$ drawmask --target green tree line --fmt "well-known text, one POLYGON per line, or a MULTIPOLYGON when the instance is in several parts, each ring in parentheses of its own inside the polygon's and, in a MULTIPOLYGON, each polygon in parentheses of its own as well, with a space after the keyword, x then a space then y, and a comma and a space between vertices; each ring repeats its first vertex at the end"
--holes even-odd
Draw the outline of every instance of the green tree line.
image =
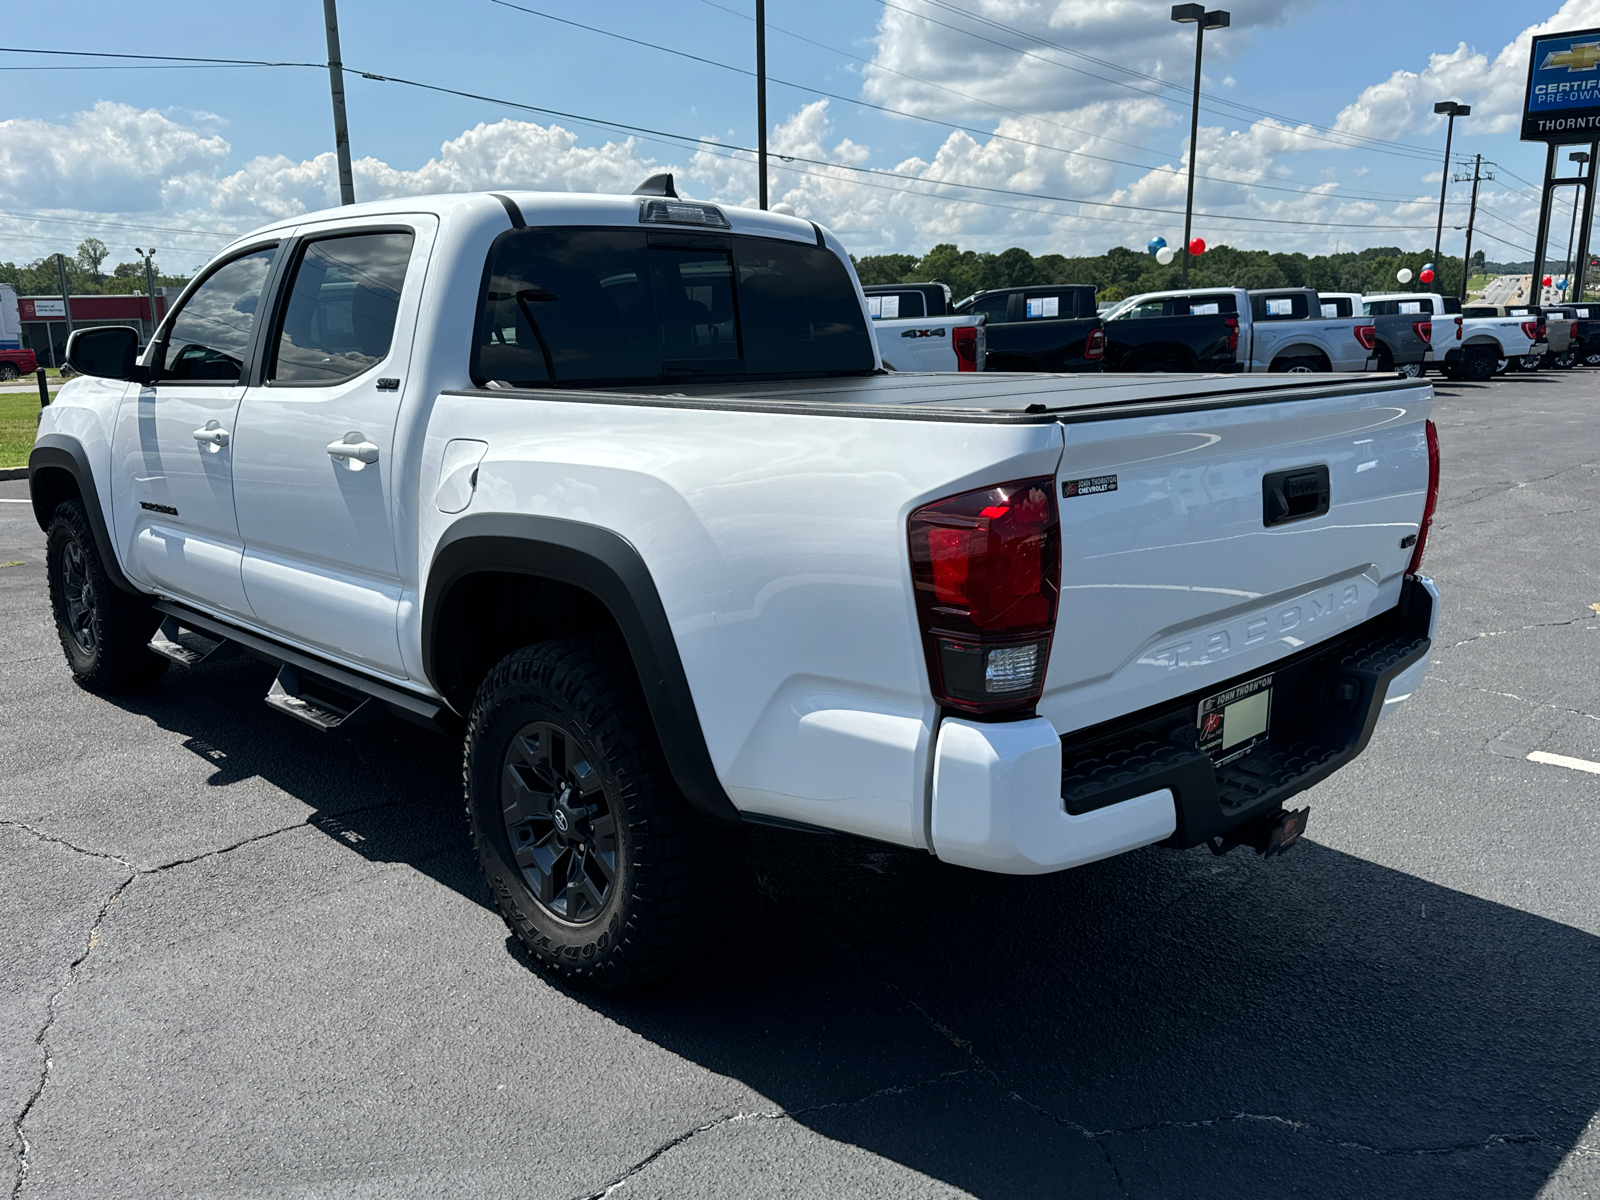
MULTIPOLYGON (((908 254, 875 255, 855 260, 862 284, 942 281, 950 286, 956 299, 980 290, 1041 284, 1094 284, 1102 301, 1113 301, 1144 292, 1171 290, 1181 286, 1179 263, 1161 266, 1152 255, 1117 246, 1096 257, 1072 257, 1055 254, 1036 255, 1016 246, 998 253, 963 251, 953 244, 939 244, 921 257, 908 254)), ((1402 286, 1395 276, 1404 267, 1415 275, 1431 257, 1431 250, 1405 251, 1398 247, 1377 247, 1352 252, 1312 256, 1216 246, 1191 261, 1189 287, 1312 287, 1320 291, 1365 293, 1426 286, 1416 281, 1402 286)), ((1445 257, 1435 266, 1438 276, 1431 286, 1445 294, 1459 294, 1462 280, 1460 257, 1445 257)), ((1474 273, 1484 271, 1483 254, 1473 254, 1474 273)))
MULTIPOLYGON (((81 243, 75 253, 65 256, 69 290, 74 295, 143 293, 147 285, 143 260, 118 263, 109 271, 103 270, 110 251, 99 239, 91 238, 81 243)), ((54 296, 60 294, 61 287, 56 254, 51 254, 19 266, 13 262, 0 262, 0 283, 11 284, 19 296, 54 296)), ((188 282, 188 277, 162 273, 158 265, 154 268, 156 287, 179 287, 188 282)))

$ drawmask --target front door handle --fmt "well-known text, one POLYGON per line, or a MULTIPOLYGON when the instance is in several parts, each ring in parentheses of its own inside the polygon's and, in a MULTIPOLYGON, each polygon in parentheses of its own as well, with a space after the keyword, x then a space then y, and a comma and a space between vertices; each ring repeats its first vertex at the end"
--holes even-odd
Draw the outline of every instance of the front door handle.
POLYGON ((334 458, 365 465, 376 463, 379 457, 379 447, 367 440, 360 431, 352 431, 339 441, 331 443, 326 448, 329 456, 334 458))
POLYGON ((193 437, 199 443, 215 448, 225 447, 229 444, 230 434, 228 430, 221 428, 220 423, 214 419, 207 422, 204 427, 193 431, 193 437))

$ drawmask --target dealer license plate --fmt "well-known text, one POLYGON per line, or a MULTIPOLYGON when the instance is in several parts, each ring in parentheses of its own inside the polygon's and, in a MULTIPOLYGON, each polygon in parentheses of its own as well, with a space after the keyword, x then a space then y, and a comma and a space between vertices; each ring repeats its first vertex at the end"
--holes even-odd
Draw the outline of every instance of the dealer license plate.
POLYGON ((1201 701, 1197 711, 1198 749, 1212 758, 1215 765, 1220 766, 1242 757, 1267 739, 1270 723, 1273 676, 1267 675, 1235 686, 1201 701))

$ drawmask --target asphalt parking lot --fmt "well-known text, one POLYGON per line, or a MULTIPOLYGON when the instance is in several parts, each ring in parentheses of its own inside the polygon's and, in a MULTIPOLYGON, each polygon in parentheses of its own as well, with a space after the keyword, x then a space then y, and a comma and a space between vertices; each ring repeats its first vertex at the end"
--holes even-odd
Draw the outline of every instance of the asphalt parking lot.
POLYGON ((1600 761, 1600 373, 1575 371, 1440 388, 1443 495, 1426 565, 1444 591, 1441 632, 1428 681, 1352 766, 1310 792, 1309 840, 1279 861, 1152 849, 1049 878, 994 878, 847 838, 752 830, 748 877, 729 869, 729 902, 742 910, 736 936, 713 962, 625 1000, 597 1000, 558 989, 531 968, 489 905, 465 836, 457 747, 394 722, 323 736, 264 707, 270 670, 244 659, 173 672, 150 694, 102 699, 72 685, 48 615, 39 533, 20 482, 0 483, 0 883, 0 1075, 13 1197, 844 1197, 1600 1197, 1600 776, 1527 755, 1600 761))

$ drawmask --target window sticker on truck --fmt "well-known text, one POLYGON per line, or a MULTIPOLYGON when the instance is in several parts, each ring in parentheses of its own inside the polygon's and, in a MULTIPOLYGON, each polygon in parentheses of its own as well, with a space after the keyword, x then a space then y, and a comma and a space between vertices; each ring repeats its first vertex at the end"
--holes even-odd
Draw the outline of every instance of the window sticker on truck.
MULTIPOLYGON (((1293 302, 1291 298, 1284 298, 1270 298, 1266 300, 1266 313, 1270 316, 1293 316, 1293 302)), ((1329 315, 1325 311, 1324 315, 1329 315)))
POLYGON ((896 295, 884 295, 880 296, 867 296, 869 316, 873 319, 897 319, 899 315, 900 296, 896 295))
POLYGON ((1398 303, 1398 312, 1402 314, 1414 314, 1422 312, 1422 306, 1420 301, 1403 301, 1398 303))
POLYGON ((1050 318, 1059 316, 1059 297, 1052 297, 1029 298, 1026 302, 1026 318, 1050 318))
POLYGON ((1061 493, 1064 498, 1117 491, 1117 476, 1113 474, 1074 480, 1063 481, 1061 493))
POLYGON ((1211 303, 1191 304, 1190 309, 1190 315, 1216 315, 1220 313, 1220 305, 1216 301, 1211 303))

